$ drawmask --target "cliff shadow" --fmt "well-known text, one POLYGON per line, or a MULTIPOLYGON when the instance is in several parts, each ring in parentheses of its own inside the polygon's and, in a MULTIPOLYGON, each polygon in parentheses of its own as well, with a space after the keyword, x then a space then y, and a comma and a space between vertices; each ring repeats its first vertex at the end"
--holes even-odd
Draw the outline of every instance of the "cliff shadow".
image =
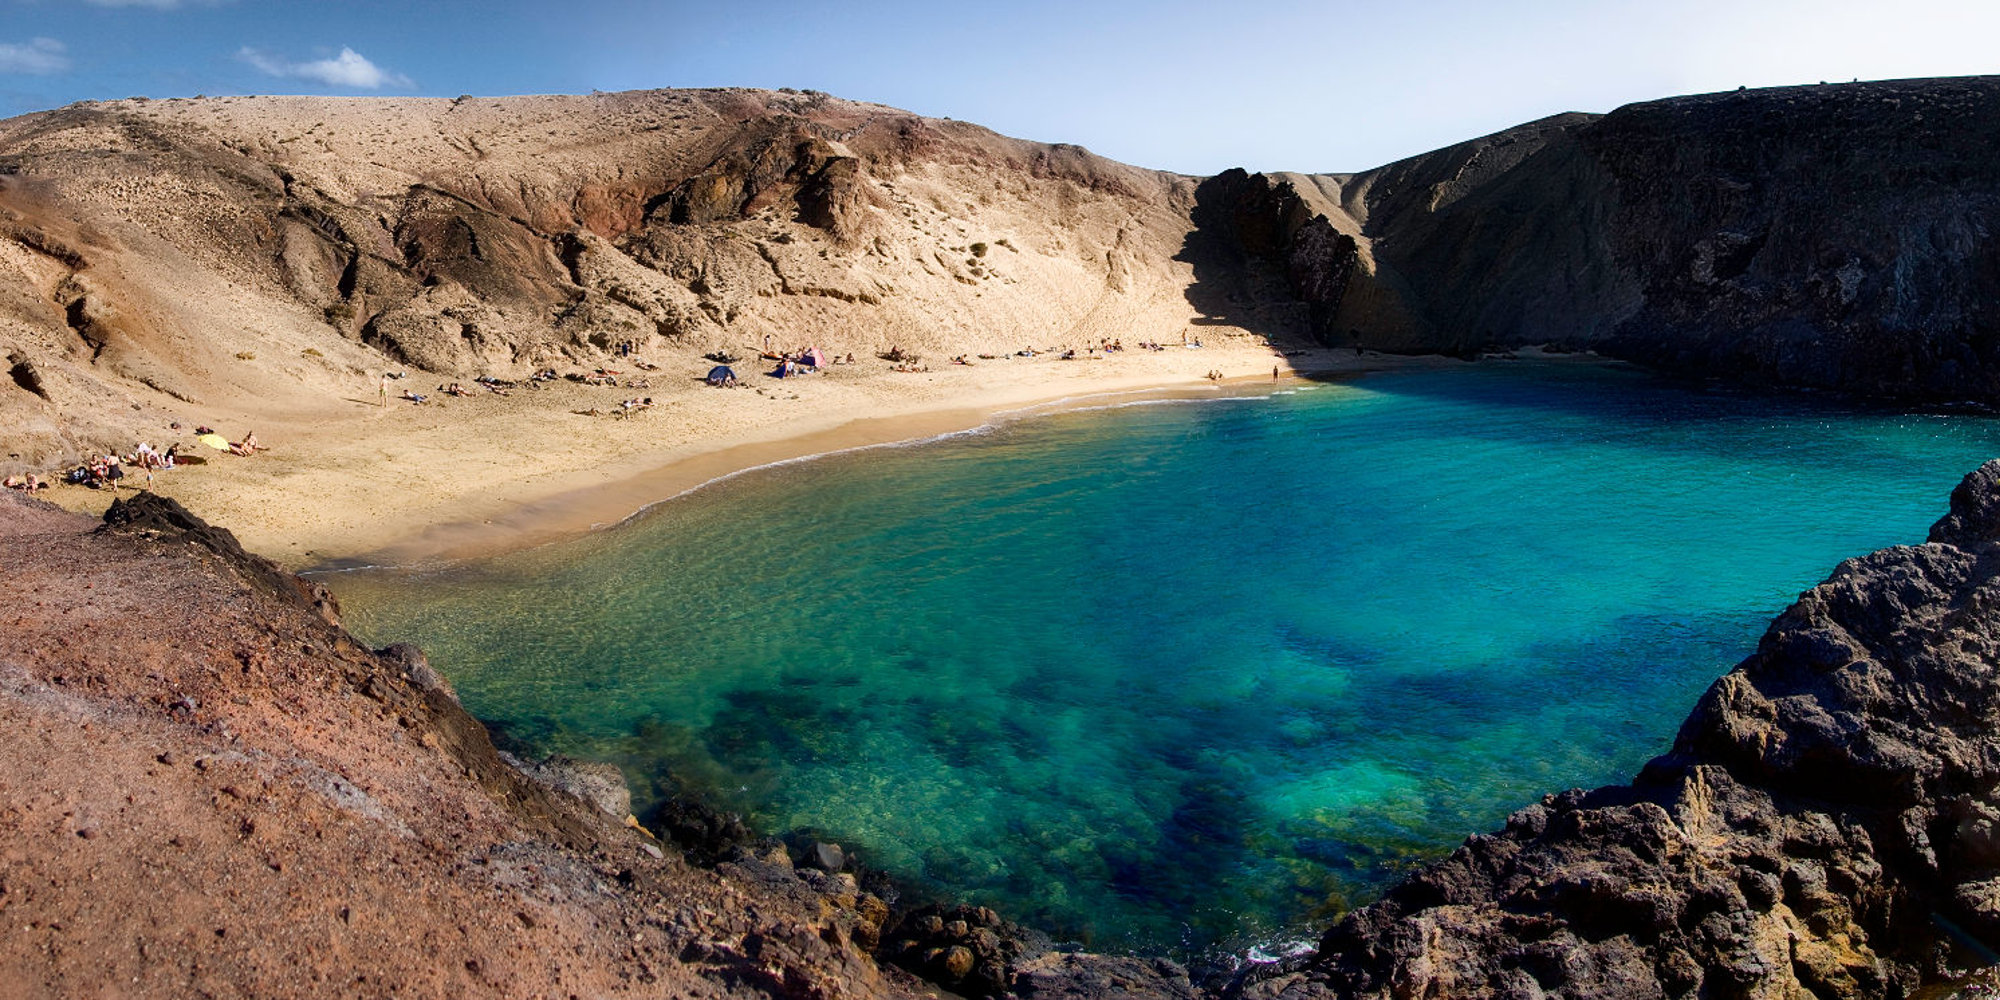
POLYGON ((1190 215, 1194 226, 1173 259, 1193 266, 1194 280, 1183 293, 1198 315, 1195 326, 1233 326, 1258 334, 1280 347, 1349 346, 1355 339, 1334 329, 1333 319, 1359 254, 1354 239, 1333 230, 1329 222, 1308 210, 1290 184, 1233 168, 1199 183, 1190 215))

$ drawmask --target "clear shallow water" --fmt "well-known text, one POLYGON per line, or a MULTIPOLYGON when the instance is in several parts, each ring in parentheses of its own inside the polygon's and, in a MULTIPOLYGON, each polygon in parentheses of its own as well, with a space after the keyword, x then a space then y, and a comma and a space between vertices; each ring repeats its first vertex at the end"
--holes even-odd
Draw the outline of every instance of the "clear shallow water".
POLYGON ((1665 746, 1702 689, 1750 650, 1772 616, 1845 557, 1921 537, 1961 475, 2000 452, 2000 423, 1984 418, 1852 411, 1819 401, 1708 391, 1607 367, 1511 364, 1377 377, 1275 396, 1068 413, 934 444, 837 456, 726 481, 587 539, 445 572, 349 574, 331 579, 358 634, 423 644, 474 713, 532 748, 620 762, 643 800, 684 787, 739 809, 768 831, 812 828, 902 878, 1106 949, 1196 950, 1289 934, 1359 901, 1544 792, 1623 780, 1665 746))

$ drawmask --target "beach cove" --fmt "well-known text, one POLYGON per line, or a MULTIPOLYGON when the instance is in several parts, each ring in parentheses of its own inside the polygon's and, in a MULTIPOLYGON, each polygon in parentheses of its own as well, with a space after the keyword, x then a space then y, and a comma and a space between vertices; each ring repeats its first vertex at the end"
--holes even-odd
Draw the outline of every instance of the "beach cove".
MULTIPOLYGON (((979 359, 966 366, 932 358, 927 372, 905 373, 874 357, 783 380, 767 377, 768 363, 740 363, 743 387, 716 390, 699 379, 712 363, 701 358, 657 355, 658 372, 607 361, 628 385, 598 387, 557 380, 538 390, 515 388, 505 398, 480 390, 460 399, 397 379, 395 392, 422 389, 426 403, 377 398, 374 380, 356 377, 352 393, 290 399, 251 410, 191 407, 185 422, 256 430, 269 450, 250 458, 195 450, 205 463, 160 474, 150 488, 230 527, 248 546, 296 569, 451 560, 536 545, 621 521, 648 505, 746 469, 852 448, 918 440, 981 426, 1002 412, 1056 410, 1072 402, 1128 393, 1215 393, 1232 385, 1269 385, 1274 366, 1283 378, 1455 364, 1447 359, 1316 350, 1278 353, 1256 337, 1216 330, 1199 347, 1092 353, 1064 362, 1057 352, 979 359), (613 415, 620 399, 642 393, 656 400, 652 409, 627 417, 613 415), (1223 384, 1204 377, 1213 370, 1224 374, 1223 384)), ((115 493, 63 486, 46 497, 69 508, 99 514, 115 493)))
POLYGON ((840 455, 730 480, 573 543, 443 571, 331 576, 361 634, 420 641, 511 746, 619 762, 644 805, 684 793, 743 812, 764 830, 834 838, 919 891, 979 902, 1099 949, 1179 953, 1276 945, 1362 901, 1542 790, 1623 780, 1667 745, 1685 704, 1751 648, 1772 613, 1845 553, 1916 538, 1937 512, 1932 482, 2000 445, 1987 419, 1862 410, 1805 397, 1758 397, 1597 364, 1504 362, 1313 383, 1210 401, 1145 400, 1020 422, 921 447, 840 455))

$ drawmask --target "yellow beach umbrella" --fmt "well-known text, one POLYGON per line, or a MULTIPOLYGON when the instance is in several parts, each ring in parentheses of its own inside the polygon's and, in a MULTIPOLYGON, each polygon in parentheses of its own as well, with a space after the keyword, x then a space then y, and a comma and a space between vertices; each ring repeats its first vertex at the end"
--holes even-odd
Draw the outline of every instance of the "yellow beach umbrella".
POLYGON ((201 443, 217 450, 230 451, 230 444, 222 435, 214 433, 198 435, 197 440, 201 443))

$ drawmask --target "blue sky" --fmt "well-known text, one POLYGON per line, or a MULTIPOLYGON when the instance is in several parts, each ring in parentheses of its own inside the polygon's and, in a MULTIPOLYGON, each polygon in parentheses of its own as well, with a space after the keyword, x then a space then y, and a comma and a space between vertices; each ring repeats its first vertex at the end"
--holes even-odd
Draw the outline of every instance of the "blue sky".
POLYGON ((1677 3, 1469 0, 1257 3, 1018 0, 703 3, 309 0, 0 0, 0 114, 12 115, 86 99, 268 93, 458 96, 704 86, 804 87, 981 124, 1020 138, 1072 143, 1138 165, 1205 175, 1224 169, 1357 170, 1563 110, 1606 111, 1623 103, 1682 93, 1836 80, 2000 73, 2000 4, 1989 0, 1683 0, 1677 3))

